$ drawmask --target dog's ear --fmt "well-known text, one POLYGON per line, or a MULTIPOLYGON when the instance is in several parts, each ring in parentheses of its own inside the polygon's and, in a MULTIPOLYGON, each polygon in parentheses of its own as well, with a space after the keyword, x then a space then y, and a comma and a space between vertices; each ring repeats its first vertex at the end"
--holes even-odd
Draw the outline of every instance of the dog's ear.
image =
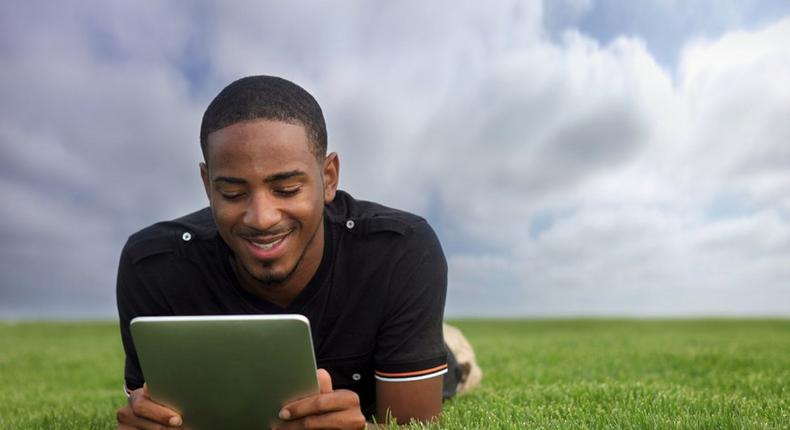
POLYGON ((461 373, 459 377, 459 382, 464 382, 467 380, 471 370, 471 364, 467 362, 463 363, 459 363, 459 367, 461 371, 460 373, 461 373))

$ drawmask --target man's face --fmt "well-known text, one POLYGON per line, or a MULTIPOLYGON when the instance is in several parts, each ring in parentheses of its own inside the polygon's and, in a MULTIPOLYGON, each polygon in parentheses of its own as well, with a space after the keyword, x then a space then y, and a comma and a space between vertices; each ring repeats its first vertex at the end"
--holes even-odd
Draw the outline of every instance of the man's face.
POLYGON ((219 233, 235 255, 235 269, 242 282, 255 283, 266 288, 296 282, 301 289, 312 276, 320 263, 323 251, 323 210, 325 202, 333 201, 337 184, 338 164, 336 154, 330 154, 322 163, 311 151, 311 144, 302 125, 269 120, 256 120, 235 124, 208 134, 206 164, 201 164, 201 173, 219 233))

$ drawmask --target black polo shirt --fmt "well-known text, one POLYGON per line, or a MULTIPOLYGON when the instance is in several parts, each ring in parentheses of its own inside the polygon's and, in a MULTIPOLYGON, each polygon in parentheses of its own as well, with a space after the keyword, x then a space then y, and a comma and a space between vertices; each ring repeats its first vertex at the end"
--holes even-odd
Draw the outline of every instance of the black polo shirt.
POLYGON ((175 315, 262 314, 297 313, 310 319, 318 366, 329 370, 335 388, 351 389, 359 394, 364 412, 369 415, 375 408, 374 380, 399 381, 434 377, 446 373, 447 361, 442 334, 442 324, 447 278, 446 261, 436 235, 423 218, 374 203, 356 200, 339 190, 334 201, 325 206, 325 246, 322 261, 312 280, 287 308, 282 308, 242 290, 230 265, 232 252, 218 234, 210 210, 206 208, 176 220, 154 224, 131 236, 122 251, 117 282, 117 296, 122 340, 126 354, 125 381, 129 390, 141 387, 144 380, 129 330, 129 321, 136 316, 175 315))

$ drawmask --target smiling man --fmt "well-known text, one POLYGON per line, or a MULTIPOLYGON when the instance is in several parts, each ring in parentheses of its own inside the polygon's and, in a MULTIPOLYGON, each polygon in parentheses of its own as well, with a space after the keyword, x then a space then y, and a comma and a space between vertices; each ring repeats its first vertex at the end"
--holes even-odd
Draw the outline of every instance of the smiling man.
POLYGON ((299 313, 310 319, 319 370, 321 393, 283 406, 281 428, 363 428, 367 419, 430 420, 442 412, 443 382, 448 376, 448 358, 442 336, 442 321, 447 278, 445 257, 434 233, 424 218, 370 202, 360 201, 337 189, 340 165, 337 153, 327 153, 327 131, 319 104, 304 89, 282 78, 255 75, 235 81, 219 93, 204 113, 200 141, 205 162, 199 166, 210 207, 175 220, 156 224, 132 235, 123 250, 119 267, 117 294, 122 338, 126 354, 125 379, 130 404, 118 411, 119 429, 180 427, 182 417, 149 399, 128 326, 135 316, 299 313))

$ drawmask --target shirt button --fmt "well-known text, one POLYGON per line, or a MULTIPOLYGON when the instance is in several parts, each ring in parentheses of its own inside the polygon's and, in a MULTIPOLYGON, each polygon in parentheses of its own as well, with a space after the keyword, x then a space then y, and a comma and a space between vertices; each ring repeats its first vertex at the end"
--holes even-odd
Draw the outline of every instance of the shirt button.
POLYGON ((355 223, 354 221, 349 219, 346 223, 346 227, 349 229, 353 229, 355 225, 355 223))
POLYGON ((187 242, 191 240, 192 238, 192 236, 190 232, 184 232, 182 235, 182 240, 187 242))
POLYGON ((355 381, 359 381, 361 379, 361 375, 359 373, 356 373, 352 374, 352 379, 355 381))

